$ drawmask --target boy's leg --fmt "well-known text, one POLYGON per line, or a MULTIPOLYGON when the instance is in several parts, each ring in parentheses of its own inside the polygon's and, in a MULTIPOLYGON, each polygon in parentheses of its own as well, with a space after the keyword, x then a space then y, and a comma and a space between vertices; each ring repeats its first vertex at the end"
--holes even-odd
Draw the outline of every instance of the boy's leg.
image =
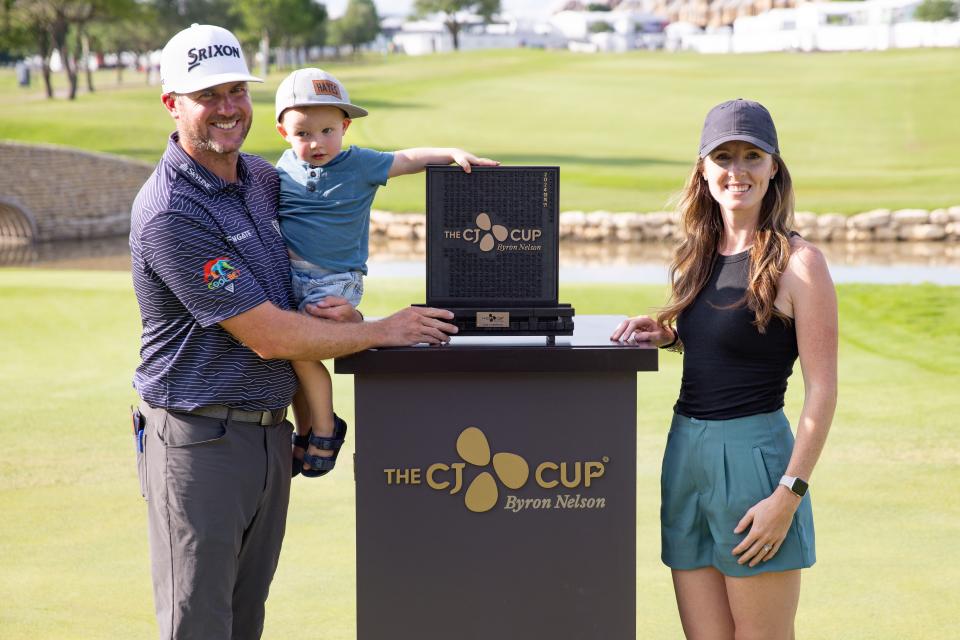
MULTIPOLYGON (((297 424, 297 433, 303 435, 311 431, 315 435, 325 437, 333 436, 335 426, 333 415, 332 392, 332 383, 331 378, 326 368, 321 362, 307 361, 294 361, 293 365, 300 382, 300 386, 308 409, 310 420, 306 425, 297 424)), ((333 451, 320 449, 310 445, 308 454, 323 457, 329 457, 333 455, 333 451)))

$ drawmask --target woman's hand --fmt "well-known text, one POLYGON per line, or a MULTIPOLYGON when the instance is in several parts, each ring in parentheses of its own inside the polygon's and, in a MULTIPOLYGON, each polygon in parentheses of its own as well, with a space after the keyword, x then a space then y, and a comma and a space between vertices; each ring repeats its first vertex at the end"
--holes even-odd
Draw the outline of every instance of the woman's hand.
POLYGON ((759 562, 768 560, 775 556, 787 534, 801 499, 784 486, 778 486, 770 496, 751 507, 739 522, 733 533, 740 534, 749 527, 749 533, 732 551, 733 555, 739 555, 738 564, 749 564, 750 568, 756 566, 759 562))
POLYGON ((658 346, 666 345, 673 341, 676 335, 672 329, 660 327, 653 318, 646 316, 636 316, 621 322, 609 339, 618 341, 651 342, 658 346))

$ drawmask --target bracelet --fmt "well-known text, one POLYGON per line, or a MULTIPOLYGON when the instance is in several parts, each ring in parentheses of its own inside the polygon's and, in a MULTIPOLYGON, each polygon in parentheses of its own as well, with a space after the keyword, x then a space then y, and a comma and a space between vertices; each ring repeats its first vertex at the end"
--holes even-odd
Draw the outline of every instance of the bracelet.
POLYGON ((667 344, 658 347, 661 349, 670 349, 674 347, 679 341, 679 335, 675 328, 670 328, 673 333, 673 340, 667 344))

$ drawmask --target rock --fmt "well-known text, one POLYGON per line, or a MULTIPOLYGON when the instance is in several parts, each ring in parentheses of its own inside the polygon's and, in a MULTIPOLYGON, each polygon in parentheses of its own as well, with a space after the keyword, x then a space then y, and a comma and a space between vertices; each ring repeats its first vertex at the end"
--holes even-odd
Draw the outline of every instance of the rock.
POLYGON ((608 227, 613 225, 611 212, 604 210, 598 210, 586 214, 586 224, 592 226, 608 227))
POLYGON ((393 239, 414 239, 415 237, 412 226, 404 222, 393 222, 387 226, 386 231, 387 237, 393 239))
POLYGON ((874 229, 878 227, 885 226, 890 223, 892 215, 890 209, 878 209, 851 216, 848 221, 848 227, 860 229, 874 229))
POLYGON ((670 214, 666 212, 652 212, 654 213, 649 213, 644 216, 645 226, 651 228, 657 228, 663 225, 671 223, 670 214))
POLYGON ((898 235, 899 239, 919 241, 930 241, 941 240, 946 237, 946 230, 943 225, 927 224, 914 224, 902 226, 899 230, 898 235))
POLYGON ((829 213, 818 216, 817 225, 820 229, 828 229, 832 230, 837 229, 842 229, 846 228, 847 222, 847 217, 837 213, 829 213))
POLYGON ((891 226, 883 226, 872 229, 874 236, 874 240, 879 241, 894 241, 898 240, 898 231, 897 227, 891 226))
POLYGON ((947 209, 937 209, 930 212, 929 221, 932 224, 948 225, 952 220, 951 215, 947 209))
POLYGON ((929 212, 923 209, 904 209, 893 212, 892 216, 895 221, 901 224, 908 225, 914 225, 925 224, 929 222, 929 212))
POLYGON ((948 238, 953 239, 960 239, 960 222, 952 222, 945 226, 945 231, 948 238))
POLYGON ((794 220, 797 227, 809 228, 815 226, 817 223, 817 216, 815 213, 806 211, 797 211, 794 215, 794 220))
POLYGON ((846 231, 845 237, 847 241, 854 242, 868 242, 874 240, 874 235, 872 230, 866 229, 849 228, 846 231))

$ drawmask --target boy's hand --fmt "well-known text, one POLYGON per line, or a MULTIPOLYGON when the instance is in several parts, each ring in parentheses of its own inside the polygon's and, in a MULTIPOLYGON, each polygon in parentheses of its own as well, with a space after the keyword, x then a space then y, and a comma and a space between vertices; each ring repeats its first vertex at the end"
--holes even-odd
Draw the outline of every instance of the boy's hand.
POLYGON ((455 163, 467 173, 471 173, 471 165, 480 166, 498 166, 500 162, 484 158, 479 158, 468 152, 457 148, 411 148, 394 152, 394 159, 388 173, 389 178, 416 173, 424 170, 428 164, 444 164, 455 163))
POLYGON ((361 322, 363 318, 359 311, 355 308, 344 298, 336 296, 328 296, 321 301, 313 304, 306 305, 305 310, 309 314, 315 317, 341 322, 361 322))
POLYGON ((460 149, 453 149, 451 154, 453 162, 459 165, 467 173, 471 173, 471 165, 484 166, 498 166, 500 162, 485 158, 479 158, 468 152, 460 149))

